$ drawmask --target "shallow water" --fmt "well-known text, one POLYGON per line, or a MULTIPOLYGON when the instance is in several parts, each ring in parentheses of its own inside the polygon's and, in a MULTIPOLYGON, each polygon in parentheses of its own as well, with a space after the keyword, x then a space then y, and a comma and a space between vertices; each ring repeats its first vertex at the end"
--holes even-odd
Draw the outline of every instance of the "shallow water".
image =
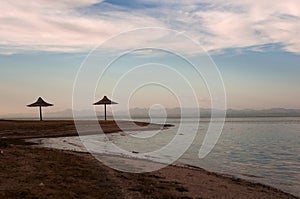
MULTIPOLYGON (((221 135, 213 150, 204 159, 199 159, 198 154, 209 124, 209 120, 189 119, 180 122, 180 119, 168 119, 167 123, 175 124, 175 127, 163 131, 135 132, 129 132, 112 134, 108 135, 82 136, 81 138, 89 149, 95 152, 111 154, 126 155, 121 153, 111 145, 114 144, 131 154, 138 158, 143 158, 157 161, 167 163, 175 159, 180 151, 185 151, 185 147, 189 146, 185 153, 174 163, 179 164, 187 164, 203 168, 212 171, 232 175, 252 181, 270 185, 295 195, 300 196, 300 118, 236 118, 232 119, 227 119, 221 135), (174 147, 167 152, 159 151, 165 146, 171 142, 176 134, 181 142, 177 142, 174 147), (195 130, 197 134, 191 145, 187 144, 191 141, 192 136, 195 130), (180 125, 183 130, 178 131, 180 125)), ((78 138, 71 137, 67 138, 61 138, 39 139, 44 145, 57 148, 79 150, 85 150, 78 138)), ((156 118, 156 123, 164 122, 156 118)))

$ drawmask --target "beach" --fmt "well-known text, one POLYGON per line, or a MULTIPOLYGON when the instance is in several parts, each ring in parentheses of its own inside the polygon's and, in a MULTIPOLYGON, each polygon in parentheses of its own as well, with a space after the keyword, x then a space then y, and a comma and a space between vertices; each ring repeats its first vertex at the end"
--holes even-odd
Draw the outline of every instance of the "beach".
MULTIPOLYGON (((78 136, 78 133, 76 129, 75 122, 71 120, 61 120, 39 121, 21 120, 17 121, 11 120, 1 120, 0 125, 1 132, 0 133, 0 137, 5 139, 6 138, 13 139, 11 138, 22 139, 34 138, 59 137, 74 136, 78 136)), ((118 127, 121 125, 123 130, 127 131, 131 131, 140 130, 140 128, 146 127, 147 130, 156 130, 164 128, 169 125, 152 124, 145 122, 118 121, 118 126, 114 120, 108 120, 106 121, 102 120, 98 122, 103 132, 107 134, 112 133, 119 132, 122 130, 118 127)), ((96 121, 79 121, 81 125, 94 125, 96 121)), ((86 135, 95 134, 94 132, 87 132, 86 135)), ((98 129, 94 130, 97 131, 98 129)))
MULTIPOLYGON (((76 136, 77 134, 73 121, 50 121, 44 122, 22 121, 0 121, 1 139, 0 146, 1 150, 0 177, 0 198, 7 198, 113 198, 252 198, 296 198, 296 197, 269 186, 251 182, 244 180, 207 171, 203 169, 189 166, 168 166, 160 170, 148 173, 136 174, 122 172, 114 170, 104 165, 88 153, 46 148, 25 141, 25 139, 34 138, 76 136)), ((106 133, 118 132, 120 131, 113 121, 99 123, 106 133)), ((140 122, 139 125, 148 126, 149 130, 164 128, 164 125, 156 125, 140 122)), ((131 160, 124 157, 108 157, 113 158, 124 159, 124 161, 132 161, 141 162, 145 160, 131 160)), ((128 124, 128 129, 134 132, 134 128, 128 124)))

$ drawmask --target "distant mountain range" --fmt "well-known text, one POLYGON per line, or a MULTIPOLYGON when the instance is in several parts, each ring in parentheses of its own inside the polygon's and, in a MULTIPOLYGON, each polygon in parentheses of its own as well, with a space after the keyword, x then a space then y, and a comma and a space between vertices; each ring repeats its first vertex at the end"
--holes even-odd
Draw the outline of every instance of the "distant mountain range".
MULTIPOLYGON (((300 109, 291 109, 277 108, 273 108, 271 109, 258 110, 250 109, 244 109, 240 110, 232 109, 228 109, 226 112, 226 117, 300 117, 300 109)), ((201 109, 193 108, 185 108, 181 110, 179 109, 181 108, 174 108, 170 109, 166 109, 166 113, 163 112, 165 111, 157 110, 151 110, 150 112, 151 116, 158 117, 167 114, 168 117, 180 117, 181 112, 186 117, 193 117, 197 116, 199 111, 201 117, 210 117, 211 115, 212 110, 211 109, 199 108, 201 109)), ((136 108, 129 110, 133 117, 141 117, 148 116, 149 114, 148 115, 149 109, 136 108)), ((214 108, 215 116, 219 116, 223 115, 223 111, 215 109, 214 108)))
MULTIPOLYGON (((200 109, 194 108, 182 108, 184 109, 176 108, 169 108, 165 111, 158 109, 151 109, 149 114, 149 109, 143 108, 134 108, 129 111, 132 118, 148 118, 149 116, 154 117, 165 117, 166 115, 171 118, 181 117, 180 116, 182 112, 185 117, 197 117, 198 111, 200 111, 201 117, 211 117, 211 109, 207 109, 201 108, 200 109)), ((228 118, 237 117, 300 117, 300 109, 292 109, 276 108, 271 109, 258 110, 250 109, 245 109, 239 110, 233 109, 229 109, 226 111, 226 115, 228 118)), ((68 119, 73 118, 73 114, 71 109, 67 109, 62 111, 56 112, 52 112, 44 113, 45 118, 49 118, 68 119)), ((28 114, 10 114, 0 115, 0 118, 5 119, 11 119, 15 118, 18 119, 25 118, 29 119, 39 117, 36 112, 28 114)), ((85 118, 92 118, 91 114, 91 110, 81 110, 79 111, 75 111, 80 117, 85 118)), ((114 116, 115 118, 124 119, 128 118, 126 111, 118 111, 114 116)), ((220 110, 215 110, 216 115, 220 116, 222 111, 220 110)), ((96 112, 100 119, 103 115, 103 112, 96 112)), ((109 111, 107 115, 112 115, 109 111)))

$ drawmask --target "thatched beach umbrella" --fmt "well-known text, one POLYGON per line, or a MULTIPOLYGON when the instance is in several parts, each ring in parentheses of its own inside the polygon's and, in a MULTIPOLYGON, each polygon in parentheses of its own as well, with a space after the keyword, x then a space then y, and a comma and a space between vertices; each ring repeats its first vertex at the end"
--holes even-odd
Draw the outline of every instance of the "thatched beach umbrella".
POLYGON ((107 96, 104 96, 101 100, 93 104, 94 105, 104 105, 105 119, 106 120, 107 120, 106 115, 106 107, 107 103, 109 105, 115 104, 119 104, 115 102, 114 102, 107 98, 107 96))
POLYGON ((44 120, 43 119, 42 114, 42 107, 46 107, 53 106, 53 104, 48 103, 44 101, 40 96, 36 102, 26 106, 31 107, 39 107, 40 115, 40 121, 44 120))

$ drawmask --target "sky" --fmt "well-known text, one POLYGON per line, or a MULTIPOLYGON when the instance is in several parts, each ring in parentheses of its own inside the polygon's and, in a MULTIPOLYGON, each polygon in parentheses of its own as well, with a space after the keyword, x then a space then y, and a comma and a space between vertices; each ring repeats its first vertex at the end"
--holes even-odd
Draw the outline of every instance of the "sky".
MULTIPOLYGON (((14 113, 26 113, 33 112, 25 105, 34 102, 39 96, 56 105, 46 110, 57 111, 72 108, 74 86, 79 72, 86 60, 92 65, 101 68, 103 59, 113 58, 117 53, 137 46, 175 49, 185 54, 188 61, 206 56, 199 70, 216 66, 224 83, 227 108, 241 109, 300 108, 300 77, 300 0, 267 0, 261 1, 245 0, 241 1, 231 0, 188 0, 184 1, 150 0, 134 0, 130 1, 116 0, 28 0, 0 1, 0 83, 0 115, 14 113), (96 55, 104 58, 95 59, 87 57, 94 48, 99 50, 96 55), (190 44, 187 38, 199 45, 199 49, 190 44), (148 27, 158 28, 163 31, 154 30, 148 27), (207 63, 208 57, 212 59, 211 63, 207 63)), ((211 107, 210 93, 205 80, 197 74, 190 64, 174 54, 155 49, 145 49, 130 53, 113 63, 103 79, 96 85, 89 85, 89 75, 84 85, 87 89, 96 87, 95 100, 105 95, 112 96, 121 104, 130 104, 130 107, 150 107, 157 103, 169 108, 180 106, 176 92, 186 91, 184 85, 190 85, 196 93, 196 97, 187 93, 181 93, 184 99, 195 98, 199 107, 211 107), (158 81, 163 80, 175 90, 153 85, 147 85, 138 89, 132 85, 142 85, 141 80, 158 81), (118 94, 113 93, 113 84, 123 75, 118 94), (137 89, 125 103, 125 89, 137 89), (140 65, 146 66, 131 73, 127 72, 140 65)), ((92 72, 90 76, 97 74, 92 72)))

